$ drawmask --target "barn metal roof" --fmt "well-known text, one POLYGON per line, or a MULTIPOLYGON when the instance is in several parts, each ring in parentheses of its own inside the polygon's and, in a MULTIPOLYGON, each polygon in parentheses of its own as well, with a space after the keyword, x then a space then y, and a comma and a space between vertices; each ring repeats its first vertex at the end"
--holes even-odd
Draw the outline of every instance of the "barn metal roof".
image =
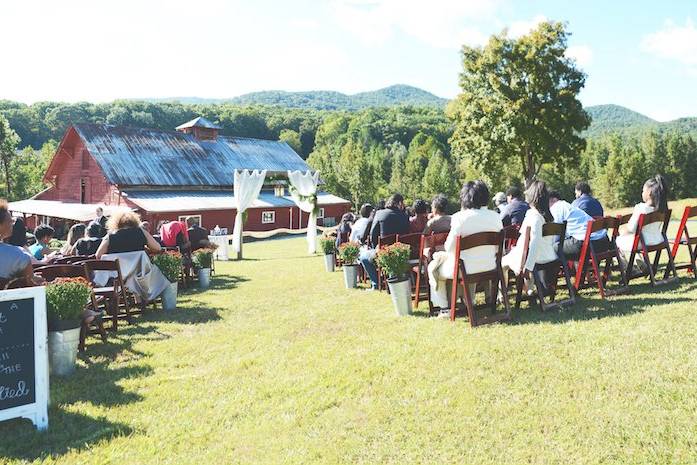
POLYGON ((121 186, 201 186, 230 187, 233 183, 233 170, 238 169, 264 169, 270 174, 284 174, 289 170, 308 171, 310 167, 285 142, 255 139, 220 136, 215 140, 200 140, 189 134, 158 130, 99 124, 77 124, 73 126, 99 165, 108 181, 121 186))
MULTIPOLYGON (((148 190, 128 190, 122 192, 126 198, 144 210, 150 212, 204 211, 209 210, 220 210, 235 209, 233 191, 170 191, 148 190)), ((278 197, 271 192, 262 191, 250 208, 292 207, 296 205, 289 196, 278 197)), ((317 197, 319 206, 349 203, 349 201, 328 193, 320 192, 317 197)))
POLYGON ((198 127, 210 129, 222 129, 221 127, 213 123, 207 119, 203 117, 197 117, 181 125, 176 127, 177 130, 189 128, 194 127, 198 127))

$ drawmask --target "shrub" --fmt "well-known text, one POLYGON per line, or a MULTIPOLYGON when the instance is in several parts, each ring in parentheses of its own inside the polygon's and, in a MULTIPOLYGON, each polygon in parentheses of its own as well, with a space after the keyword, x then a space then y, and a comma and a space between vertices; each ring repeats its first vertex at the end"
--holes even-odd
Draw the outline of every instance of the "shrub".
POLYGON ((166 251, 157 255, 152 258, 152 262, 158 267, 169 281, 173 283, 178 281, 181 272, 182 264, 182 255, 176 251, 166 251))
POLYGON ((198 268, 211 268, 212 263, 213 259, 213 249, 209 248, 203 248, 197 250, 193 252, 192 257, 193 264, 198 268))
POLYGON ((319 242, 320 248, 325 255, 334 254, 336 250, 334 238, 327 236, 321 236, 319 242))
POLYGON ((46 285, 46 292, 47 314, 49 320, 57 320, 64 321, 77 320, 81 319, 81 315, 90 297, 91 291, 89 282, 84 278, 79 277, 77 278, 58 278, 46 285))
POLYGON ((410 245, 397 242, 397 243, 385 247, 381 247, 377 253, 375 261, 377 265, 387 277, 400 278, 407 274, 409 267, 410 245))
POLYGON ((358 258, 360 251, 360 244, 356 242, 345 242, 339 246, 338 253, 339 251, 339 256, 342 262, 347 265, 355 264, 358 258))

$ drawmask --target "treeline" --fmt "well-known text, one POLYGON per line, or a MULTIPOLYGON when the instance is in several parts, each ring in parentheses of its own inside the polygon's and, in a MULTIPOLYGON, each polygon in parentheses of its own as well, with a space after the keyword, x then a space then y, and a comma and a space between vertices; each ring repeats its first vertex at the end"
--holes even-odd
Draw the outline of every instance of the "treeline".
MULTIPOLYGON (((503 168, 486 172, 474 165, 470 159, 453 155, 449 146, 454 126, 443 110, 431 107, 374 108, 353 112, 336 112, 263 106, 207 105, 121 101, 108 104, 77 104, 39 103, 28 105, 1 101, 0 111, 21 139, 20 149, 9 163, 12 180, 10 200, 28 198, 44 188, 41 179, 47 164, 66 128, 73 122, 90 122, 147 127, 171 130, 183 122, 200 115, 219 123, 226 135, 286 140, 314 168, 321 170, 326 189, 351 200, 356 205, 366 201, 374 202, 394 191, 402 192, 409 201, 419 198, 428 198, 437 193, 446 193, 455 204, 463 179, 482 178, 488 181, 494 190, 505 190, 507 185, 524 183, 516 170, 503 168)), ((697 137, 690 131, 658 131, 648 128, 628 133, 608 133, 588 139, 587 147, 574 162, 559 166, 544 165, 539 175, 568 197, 573 195, 573 184, 580 179, 589 179, 596 193, 608 207, 626 206, 639 201, 643 180, 654 173, 663 173, 671 181, 673 198, 697 197, 697 137)), ((4 173, 0 173, 0 186, 5 190, 4 173)))

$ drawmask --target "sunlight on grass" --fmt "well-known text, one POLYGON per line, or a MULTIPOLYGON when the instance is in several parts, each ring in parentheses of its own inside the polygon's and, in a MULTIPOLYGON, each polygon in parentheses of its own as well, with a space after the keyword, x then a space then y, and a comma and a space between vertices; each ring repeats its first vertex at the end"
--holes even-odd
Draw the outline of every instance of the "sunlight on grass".
POLYGON ((388 294, 344 289, 341 273, 325 273, 321 256, 307 257, 303 238, 245 244, 246 261, 217 263, 217 274, 209 292, 190 291, 181 296, 179 309, 171 314, 153 311, 103 344, 93 337, 74 377, 64 380, 52 379, 49 433, 35 433, 27 421, 0 423, 0 463, 44 462, 65 464, 226 463, 619 463, 685 463, 697 460, 697 355, 695 305, 697 301, 697 282, 684 277, 680 283, 654 292, 642 278, 632 285, 632 293, 603 303, 588 291, 574 309, 544 314, 524 307, 514 323, 471 329, 464 318, 454 322, 425 318, 425 304, 414 317, 396 318, 388 294))

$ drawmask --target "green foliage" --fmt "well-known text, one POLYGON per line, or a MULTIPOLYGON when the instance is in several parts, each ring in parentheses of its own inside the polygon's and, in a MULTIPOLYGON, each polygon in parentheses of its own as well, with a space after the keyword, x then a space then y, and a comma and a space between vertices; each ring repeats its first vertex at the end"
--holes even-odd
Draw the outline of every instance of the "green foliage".
POLYGON ((355 242, 345 242, 339 246, 338 250, 339 256, 342 262, 349 265, 355 264, 358 258, 360 251, 360 244, 355 242))
POLYGON ((47 315, 49 319, 65 321, 76 320, 80 319, 83 311, 89 300, 91 291, 89 284, 85 278, 59 278, 46 285, 46 293, 47 315))
POLYGON ((298 153, 302 153, 302 144, 300 136, 298 132, 291 129, 282 129, 279 136, 279 140, 285 142, 294 150, 298 153))
POLYGON ((518 172, 528 183, 536 177, 543 164, 553 163, 560 168, 576 163, 586 141, 577 134, 588 127, 590 120, 577 97, 585 82, 585 75, 575 67, 575 62, 565 56, 568 35, 563 24, 555 22, 543 22, 535 30, 517 39, 508 38, 506 33, 492 36, 485 48, 463 46, 463 71, 460 77, 461 93, 447 110, 455 123, 455 132, 450 140, 455 157, 462 159, 472 158, 475 166, 483 168, 487 172, 518 172))
POLYGON ((325 255, 333 254, 336 252, 335 239, 331 237, 327 236, 321 236, 319 242, 320 248, 325 255))
POLYGON ((375 260, 376 265, 389 277, 394 278, 401 278, 405 276, 409 269, 410 246, 409 245, 397 242, 397 243, 384 247, 380 248, 377 253, 375 260))
POLYGON ((173 283, 179 281, 179 277, 182 269, 182 255, 176 251, 165 251, 165 252, 152 256, 152 262, 156 265, 169 281, 173 283))
POLYGON ((198 249, 192 253, 192 260, 195 267, 199 269, 204 268, 211 268, 213 259, 213 250, 208 248, 201 248, 203 249, 198 249))
POLYGON ((12 193, 12 177, 10 168, 12 162, 16 156, 16 148, 20 141, 20 140, 16 133, 11 127, 7 119, 0 114, 0 163, 2 166, 2 173, 5 189, 6 197, 11 197, 12 193))

